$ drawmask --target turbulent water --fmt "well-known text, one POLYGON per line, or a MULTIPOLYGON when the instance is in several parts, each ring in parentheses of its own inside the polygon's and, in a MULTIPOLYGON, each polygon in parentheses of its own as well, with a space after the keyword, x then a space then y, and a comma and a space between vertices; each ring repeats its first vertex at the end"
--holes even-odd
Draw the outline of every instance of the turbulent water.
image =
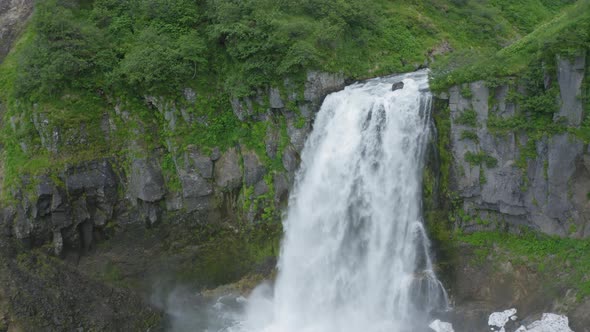
POLYGON ((428 323, 430 313, 447 307, 447 298, 443 287, 434 274, 429 254, 429 243, 423 227, 421 211, 421 178, 424 152, 429 134, 429 123, 431 96, 428 90, 427 73, 423 71, 405 75, 379 79, 353 85, 326 98, 317 116, 313 130, 302 153, 302 165, 297 177, 284 224, 285 233, 278 265, 279 274, 274 286, 260 285, 246 301, 243 313, 229 315, 222 299, 217 308, 226 314, 226 321, 233 321, 230 327, 209 327, 208 331, 256 332, 378 332, 415 331, 428 323), (392 91, 392 83, 403 81, 404 89, 392 91))

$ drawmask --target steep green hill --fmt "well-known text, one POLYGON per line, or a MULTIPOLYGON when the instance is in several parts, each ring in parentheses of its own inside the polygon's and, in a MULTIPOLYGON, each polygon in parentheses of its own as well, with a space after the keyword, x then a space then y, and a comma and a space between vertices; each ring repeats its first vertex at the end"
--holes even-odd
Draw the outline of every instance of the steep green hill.
POLYGON ((36 174, 97 157, 127 155, 124 142, 133 135, 133 127, 118 131, 116 137, 107 142, 100 128, 102 116, 110 111, 120 103, 141 120, 138 125, 157 127, 143 138, 148 149, 166 145, 165 140, 174 139, 180 147, 195 144, 206 147, 227 146, 239 139, 256 142, 261 131, 239 122, 230 109, 230 97, 254 95, 260 87, 275 86, 286 77, 300 85, 306 71, 310 69, 342 73, 351 80, 410 70, 426 65, 435 59, 447 70, 453 66, 464 67, 479 55, 497 54, 493 66, 473 67, 476 74, 445 75, 444 85, 484 75, 508 58, 515 68, 525 58, 520 50, 531 52, 531 40, 545 39, 547 34, 563 36, 557 32, 587 18, 587 1, 580 1, 571 8, 571 0, 530 0, 517 2, 503 0, 371 1, 349 0, 293 1, 251 0, 247 1, 217 0, 200 1, 190 0, 51 0, 38 2, 32 20, 11 53, 0 66, 0 99, 3 104, 4 188, 15 186, 22 174, 36 174), (198 95, 194 113, 207 121, 170 132, 163 128, 157 114, 143 101, 146 95, 163 96, 170 100, 178 99, 185 87, 192 87, 198 95), (67 144, 53 150, 43 148, 34 124, 42 118, 51 126, 59 126, 67 144), (84 127, 85 139, 71 137, 80 126, 84 127))
POLYGON ((562 11, 550 19, 541 24, 528 34, 507 46, 498 50, 472 51, 463 53, 459 52, 434 65, 434 89, 444 89, 452 85, 484 79, 492 79, 522 74, 532 64, 544 63, 546 72, 552 71, 556 56, 572 56, 582 52, 590 50, 590 1, 583 0, 578 2, 562 11))

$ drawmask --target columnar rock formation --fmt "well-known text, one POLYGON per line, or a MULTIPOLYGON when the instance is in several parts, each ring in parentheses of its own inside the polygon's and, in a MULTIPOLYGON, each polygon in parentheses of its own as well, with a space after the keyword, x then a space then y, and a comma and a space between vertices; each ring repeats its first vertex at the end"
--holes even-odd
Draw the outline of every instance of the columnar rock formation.
POLYGON ((470 231, 500 227, 516 228, 526 226, 542 232, 561 236, 590 237, 590 202, 588 195, 590 184, 590 147, 572 133, 580 127, 583 118, 582 87, 586 65, 586 57, 580 56, 572 58, 557 58, 557 73, 547 73, 545 83, 557 85, 559 90, 558 107, 553 122, 563 126, 563 130, 555 135, 549 132, 534 144, 534 156, 528 156, 525 162, 518 166, 530 138, 524 131, 493 132, 487 123, 491 116, 506 120, 518 113, 520 105, 510 98, 511 94, 526 95, 522 87, 505 85, 490 88, 484 80, 454 87, 440 97, 447 99, 451 114, 451 145, 453 158, 451 187, 463 200, 463 208, 470 216, 463 228, 470 231), (465 113, 473 113, 473 123, 462 119, 465 113), (557 77, 556 82, 551 82, 551 77, 557 77), (469 155, 478 159, 469 161, 469 155))

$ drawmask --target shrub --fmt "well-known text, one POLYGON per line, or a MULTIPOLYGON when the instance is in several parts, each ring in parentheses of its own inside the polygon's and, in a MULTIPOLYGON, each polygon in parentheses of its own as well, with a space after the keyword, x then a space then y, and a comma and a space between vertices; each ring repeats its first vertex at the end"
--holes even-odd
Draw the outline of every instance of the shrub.
POLYGON ((484 165, 488 168, 493 168, 497 166, 497 160, 494 158, 488 155, 484 152, 482 151, 475 153, 468 151, 465 155, 464 157, 467 162, 472 166, 478 165, 480 166, 484 165))
POLYGON ((40 99, 57 95, 67 88, 81 88, 88 89, 96 85, 97 80, 92 78, 95 74, 100 73, 112 66, 114 61, 114 55, 106 45, 106 41, 97 28, 77 19, 71 9, 63 6, 63 2, 55 0, 51 0, 38 3, 32 22, 37 34, 30 45, 24 50, 20 59, 15 86, 15 93, 20 97, 27 97, 31 99, 40 99))
POLYGON ((476 133, 472 131, 470 131, 464 130, 466 131, 462 131, 461 134, 460 139, 463 140, 471 140, 477 143, 479 142, 479 139, 476 133))
POLYGON ((455 119, 455 123, 462 125, 473 127, 477 127, 477 114, 474 109, 469 109, 464 111, 455 119))

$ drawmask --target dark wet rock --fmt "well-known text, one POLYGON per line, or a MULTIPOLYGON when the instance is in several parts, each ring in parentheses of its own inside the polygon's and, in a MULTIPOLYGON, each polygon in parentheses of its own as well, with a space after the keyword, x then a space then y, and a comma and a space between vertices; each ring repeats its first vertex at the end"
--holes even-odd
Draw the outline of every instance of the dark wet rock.
POLYGON ((274 159, 277 155, 279 146, 280 134, 279 129, 277 128, 271 128, 273 129, 267 131, 265 138, 265 146, 266 154, 267 154, 269 158, 274 159))
POLYGON ((127 288, 114 288, 82 274, 73 266, 38 252, 21 253, 18 260, 13 258, 11 243, 5 241, 0 243, 0 316, 7 314, 4 327, 11 331, 71 331, 80 330, 113 331, 122 329, 132 331, 157 330, 163 314, 127 288), (4 308, 9 308, 6 313, 2 312, 4 308))
POLYGON ((182 187, 182 196, 185 198, 191 198, 202 197, 210 195, 213 193, 213 187, 211 183, 197 173, 193 172, 189 173, 183 170, 179 170, 179 176, 182 187))
POLYGON ((402 82, 397 82, 392 85, 392 91, 394 91, 399 90, 404 88, 404 83, 402 82))
POLYGON ((218 147, 214 147, 216 148, 213 148, 210 155, 210 159, 213 161, 217 161, 221 156, 221 152, 219 148, 218 147))

